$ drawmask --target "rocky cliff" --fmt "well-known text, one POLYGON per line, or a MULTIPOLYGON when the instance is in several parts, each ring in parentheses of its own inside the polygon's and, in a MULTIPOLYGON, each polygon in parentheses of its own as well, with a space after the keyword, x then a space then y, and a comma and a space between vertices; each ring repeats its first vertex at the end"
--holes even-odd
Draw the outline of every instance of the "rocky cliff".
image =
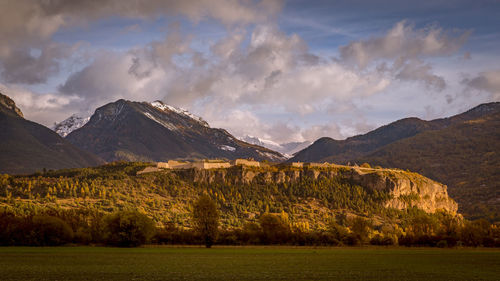
POLYGON ((347 182, 351 184, 358 185, 369 192, 375 191, 388 194, 388 200, 384 203, 384 208, 393 208, 401 210, 412 207, 416 207, 430 213, 442 210, 455 214, 458 208, 457 203, 447 195, 447 186, 434 181, 416 173, 395 169, 379 169, 343 166, 339 166, 329 168, 309 168, 275 167, 262 168, 236 167, 229 169, 195 170, 197 169, 170 171, 185 180, 191 180, 196 183, 214 184, 221 183, 241 185, 264 185, 275 184, 279 186, 308 182, 312 184, 318 184, 324 179, 336 179, 341 182, 347 182))

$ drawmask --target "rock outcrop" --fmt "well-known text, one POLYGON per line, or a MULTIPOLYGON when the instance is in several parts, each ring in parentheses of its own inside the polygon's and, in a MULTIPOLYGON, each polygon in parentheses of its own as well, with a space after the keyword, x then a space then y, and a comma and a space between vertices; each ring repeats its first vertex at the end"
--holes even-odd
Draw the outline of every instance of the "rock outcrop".
POLYGON ((256 168, 234 167, 227 169, 198 170, 194 169, 186 170, 173 170, 168 172, 174 173, 185 180, 191 180, 195 182, 202 182, 210 184, 217 183, 244 184, 251 186, 253 184, 290 184, 302 181, 318 182, 325 178, 336 178, 362 187, 367 190, 375 190, 388 193, 390 198, 385 203, 384 207, 402 210, 412 207, 416 207, 430 213, 442 210, 456 214, 458 207, 457 203, 447 195, 447 186, 434 181, 419 174, 396 169, 378 169, 342 166, 327 168, 302 168, 282 167, 256 168))
POLYGON ((10 113, 18 117, 24 118, 23 114, 20 109, 16 106, 15 102, 9 97, 0 93, 0 111, 2 111, 2 108, 5 113, 10 113))

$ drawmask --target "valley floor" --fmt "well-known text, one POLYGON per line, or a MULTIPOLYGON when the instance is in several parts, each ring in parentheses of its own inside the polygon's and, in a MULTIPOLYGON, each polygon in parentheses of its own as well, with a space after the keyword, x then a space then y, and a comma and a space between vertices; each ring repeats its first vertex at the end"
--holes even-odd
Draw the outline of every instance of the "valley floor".
POLYGON ((500 276, 500 249, 440 249, 418 248, 385 248, 381 247, 353 248, 248 247, 217 247, 210 249, 191 247, 153 247, 127 249, 98 247, 50 247, 46 248, 26 247, 0 247, 0 279, 5 280, 498 280, 500 276))

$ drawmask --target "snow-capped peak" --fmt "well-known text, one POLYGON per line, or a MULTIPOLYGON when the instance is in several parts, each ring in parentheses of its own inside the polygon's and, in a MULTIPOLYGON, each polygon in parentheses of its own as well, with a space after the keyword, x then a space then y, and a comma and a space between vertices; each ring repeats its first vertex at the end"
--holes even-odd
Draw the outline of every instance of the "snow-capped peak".
POLYGON ((265 139, 261 139, 261 138, 250 135, 246 135, 246 136, 240 139, 244 141, 253 144, 266 147, 275 150, 282 147, 281 145, 273 141, 265 139))
POLYGON ((151 103, 150 103, 152 106, 164 111, 168 110, 188 117, 198 122, 204 126, 209 127, 208 123, 200 117, 193 114, 188 111, 188 110, 181 108, 176 107, 169 105, 166 104, 161 101, 158 100, 151 103))
POLYGON ((284 143, 280 144, 271 140, 263 139, 251 135, 247 135, 244 137, 240 138, 241 140, 251 144, 253 144, 265 147, 269 149, 277 151, 283 154, 286 158, 290 158, 297 152, 313 143, 309 141, 297 142, 284 143))
POLYGON ((54 125, 50 128, 54 131, 60 135, 60 136, 65 137, 73 131, 80 128, 86 124, 90 119, 90 116, 84 117, 80 116, 76 114, 73 114, 73 115, 66 119, 58 123, 54 123, 54 125))

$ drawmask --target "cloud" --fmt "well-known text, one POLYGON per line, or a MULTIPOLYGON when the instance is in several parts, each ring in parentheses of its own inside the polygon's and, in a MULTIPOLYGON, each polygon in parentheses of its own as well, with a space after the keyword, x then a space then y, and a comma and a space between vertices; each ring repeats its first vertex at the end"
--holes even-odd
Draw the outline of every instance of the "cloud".
POLYGON ((466 85, 470 89, 481 91, 485 91, 491 94, 492 99, 496 101, 500 101, 500 70, 493 70, 479 73, 476 77, 472 78, 466 78, 462 80, 462 83, 466 85))
POLYGON ((256 107, 271 107, 284 109, 288 112, 303 114, 309 114, 331 102, 344 101, 357 97, 370 96, 383 90, 391 82, 376 72, 361 74, 349 69, 334 61, 319 57, 309 52, 307 45, 297 34, 286 35, 273 26, 266 25, 256 27, 249 35, 248 45, 243 44, 243 37, 241 33, 231 33, 214 44, 206 55, 211 63, 202 67, 189 67, 177 66, 178 77, 175 84, 168 86, 165 90, 165 101, 176 103, 183 106, 189 106, 196 102, 204 104, 206 108, 212 106, 228 108, 241 105, 256 107))
MULTIPOLYGON (((429 58, 454 54, 467 38, 469 32, 453 33, 434 26, 419 30, 404 21, 398 23, 384 35, 349 43, 339 49, 340 56, 335 59, 314 53, 299 35, 282 31, 273 20, 283 4, 279 1, 238 1, 234 0, 208 1, 121 1, 115 0, 95 1, 43 1, 34 3, 20 0, 9 7, 17 17, 10 17, 12 23, 0 18, 0 36, 13 39, 0 42, 0 80, 10 87, 12 83, 36 84, 44 82, 59 71, 59 62, 66 60, 75 53, 76 46, 67 46, 52 42, 52 36, 60 29, 91 23, 102 18, 117 17, 152 19, 166 15, 183 15, 195 23, 212 18, 226 25, 217 32, 225 33, 214 42, 192 34, 182 33, 179 22, 168 25, 166 36, 141 46, 131 47, 127 50, 93 50, 89 58, 77 71, 70 74, 54 93, 12 93, 23 100, 22 105, 39 120, 61 120, 76 112, 88 112, 104 104, 121 98, 139 101, 149 101, 160 99, 170 104, 185 107, 206 119, 212 126, 225 128, 237 136, 249 134, 279 142, 311 140, 327 135, 338 139, 368 130, 373 127, 356 107, 357 102, 385 97, 392 85, 408 81, 426 85, 431 90, 444 91, 447 86, 446 80, 434 71, 429 58), (50 112, 43 111, 52 105, 50 112)), ((141 26, 136 24, 125 28, 123 32, 134 32, 141 26)))
POLYGON ((73 51, 71 47, 63 44, 49 43, 51 44, 46 44, 40 49, 31 50, 24 48, 18 48, 9 52, 8 56, 2 58, 0 65, 0 75, 6 83, 15 83, 34 84, 46 82, 47 78, 59 72, 59 60, 69 57, 73 51), (35 54, 38 50, 39 54, 35 54))
POLYGON ((381 59, 405 59, 450 55, 456 52, 465 43, 471 32, 468 31, 460 33, 455 36, 436 26, 432 26, 424 29, 416 29, 413 25, 409 24, 405 21, 400 21, 382 37, 375 37, 365 40, 361 40, 353 42, 345 46, 340 47, 340 56, 343 61, 349 62, 355 64, 361 68, 365 68, 372 62, 381 59))
POLYGON ((151 101, 163 97, 164 82, 169 81, 168 77, 172 74, 167 72, 162 68, 159 68, 143 57, 137 54, 131 53, 124 53, 109 51, 102 51, 95 58, 93 62, 81 70, 70 75, 66 81, 58 87, 59 92, 65 96, 77 96, 80 100, 81 111, 88 111, 104 104, 121 98, 133 100, 141 100, 151 101))
POLYGON ((81 70, 72 74, 59 88, 61 94, 79 97, 80 107, 88 110, 120 98, 151 101, 158 98, 173 105, 186 107, 207 120, 213 126, 222 127, 239 136, 250 134, 283 142, 312 140, 321 134, 337 138, 343 137, 337 124, 321 125, 315 124, 307 131, 292 123, 278 120, 262 122, 262 117, 251 112, 281 112, 288 114, 304 116, 318 112, 329 112, 330 108, 338 108, 351 103, 353 99, 372 96, 385 90, 392 82, 378 71, 361 73, 347 67, 336 61, 314 55, 310 52, 306 43, 296 34, 287 35, 273 25, 257 25, 249 34, 241 30, 229 31, 226 36, 211 44, 207 51, 201 52, 191 46, 191 36, 179 34, 179 26, 173 25, 164 39, 125 52, 103 51, 88 65, 81 70))
MULTIPOLYGON (((10 83, 19 83, 34 84, 46 82, 48 78, 59 70, 58 65, 60 59, 68 55, 68 52, 60 52, 62 47, 51 41, 51 37, 61 28, 90 23, 99 19, 113 16, 144 19, 150 19, 165 15, 184 15, 196 23, 209 17, 228 25, 242 25, 267 21, 272 18, 281 10, 283 3, 278 0, 257 2, 253 1, 221 0, 216 2, 208 0, 192 1, 158 0, 144 1, 122 0, 82 1, 38 1, 20 0, 18 1, 0 1, 0 10, 4 12, 0 18, 0 57, 1 79, 10 83), (39 56, 32 55, 33 51, 42 52, 39 56)), ((158 48, 157 52, 162 52, 162 48, 158 48)))
POLYGON ((400 67, 399 71, 394 78, 406 81, 419 81, 424 82, 425 85, 430 88, 433 88, 439 91, 443 91, 446 87, 446 81, 441 77, 432 73, 432 68, 430 65, 418 60, 412 60, 405 63, 400 67))
POLYGON ((234 109, 227 112, 214 111, 205 117, 212 118, 211 114, 218 114, 215 122, 211 123, 213 126, 227 129, 237 137, 244 137, 248 135, 257 136, 262 139, 271 140, 277 143, 312 141, 325 136, 341 139, 345 137, 341 132, 342 128, 335 123, 309 126, 305 127, 301 127, 291 122, 263 120, 249 110, 234 109))
POLYGON ((25 118, 29 120, 36 120, 41 123, 49 126, 56 120, 62 120, 66 118, 77 110, 79 98, 75 96, 63 96, 57 93, 52 93, 38 94, 14 85, 0 84, 0 92, 12 98, 23 113, 25 118), (46 113, 50 111, 50 115, 46 113))
POLYGON ((470 31, 455 32, 445 31, 441 28, 436 26, 432 26, 421 29, 416 29, 413 25, 409 24, 405 21, 400 21, 390 30, 383 36, 362 40, 352 42, 339 48, 340 56, 340 61, 348 65, 354 66, 360 70, 364 70, 375 63, 378 70, 391 74, 396 79, 404 81, 417 81, 425 83, 427 87, 432 88, 438 91, 442 91, 447 87, 444 78, 433 73, 431 65, 422 60, 426 58, 441 56, 447 56, 456 53, 469 37, 470 31))

